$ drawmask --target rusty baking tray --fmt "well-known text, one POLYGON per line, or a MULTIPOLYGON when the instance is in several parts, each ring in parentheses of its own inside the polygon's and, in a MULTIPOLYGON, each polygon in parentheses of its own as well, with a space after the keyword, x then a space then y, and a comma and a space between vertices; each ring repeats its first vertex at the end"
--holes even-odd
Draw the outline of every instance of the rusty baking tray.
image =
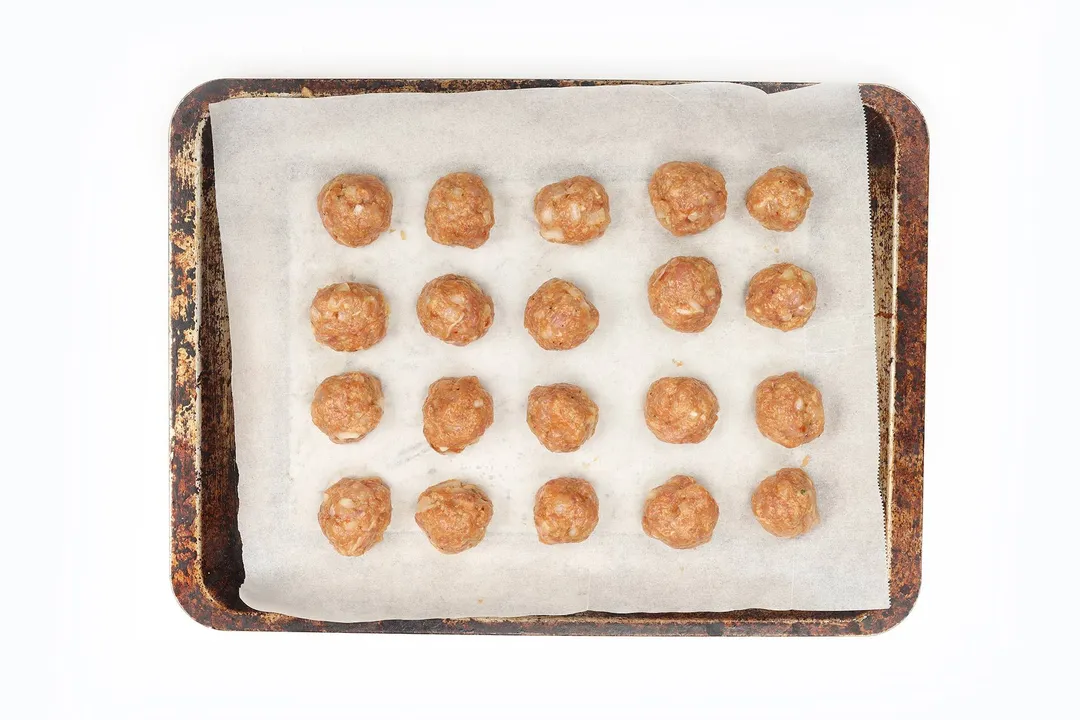
MULTIPOLYGON (((882 610, 832 612, 746 610, 717 613, 620 614, 588 612, 565 616, 408 620, 355 623, 321 622, 254 610, 241 601, 238 590, 245 576, 236 514, 238 505, 231 385, 230 337, 215 196, 215 175, 209 103, 237 97, 317 97, 378 92, 449 92, 624 83, 628 81, 481 80, 289 80, 241 79, 212 81, 195 89, 181 101, 172 119, 170 141, 170 192, 171 538, 172 587, 180 604, 196 621, 216 629, 336 632, 632 635, 862 635, 882 632, 900 622, 910 611, 920 590, 921 566, 927 255, 928 138, 924 120, 916 106, 901 93, 881 85, 861 85, 868 130, 874 261, 881 463, 879 473, 890 559, 890 608, 882 610)), ((784 92, 800 84, 746 83, 771 92, 784 92)))

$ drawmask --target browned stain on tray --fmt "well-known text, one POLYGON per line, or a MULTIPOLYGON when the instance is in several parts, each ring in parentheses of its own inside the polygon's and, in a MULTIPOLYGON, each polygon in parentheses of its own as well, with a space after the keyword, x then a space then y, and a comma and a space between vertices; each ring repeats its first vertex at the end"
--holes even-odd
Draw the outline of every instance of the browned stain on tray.
MULTIPOLYGON (((464 92, 480 90, 623 84, 635 81, 504 80, 218 80, 199 86, 181 101, 173 117, 170 139, 170 306, 172 533, 171 561, 174 592, 183 608, 199 622, 218 629, 354 632, 592 635, 842 635, 879 633, 895 625, 910 612, 920 589, 921 565, 927 251, 928 140, 924 119, 911 101, 890 87, 864 84, 861 89, 867 120, 873 233, 881 456, 879 479, 886 516, 887 542, 890 554, 890 608, 847 612, 745 610, 719 613, 620 614, 589 612, 566 616, 409 620, 356 623, 322 622, 251 610, 237 594, 244 577, 237 519, 237 480, 231 394, 231 359, 225 288, 216 211, 209 103, 236 97, 320 97, 375 92, 464 92)), ((779 83, 745 83, 774 93, 802 85, 779 83)))

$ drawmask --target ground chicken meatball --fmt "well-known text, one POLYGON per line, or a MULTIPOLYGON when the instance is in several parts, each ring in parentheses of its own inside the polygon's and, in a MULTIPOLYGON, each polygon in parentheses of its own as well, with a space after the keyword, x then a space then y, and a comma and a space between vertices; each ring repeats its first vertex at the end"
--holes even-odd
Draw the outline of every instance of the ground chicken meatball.
POLYGON ((482 541, 493 514, 492 504, 486 494, 478 486, 455 479, 451 479, 427 488, 418 498, 415 516, 415 521, 435 548, 444 554, 456 554, 474 547, 482 541))
POLYGON ((316 294, 311 304, 309 313, 310 321, 316 341, 336 351, 353 352, 369 348, 379 342, 386 335, 389 307, 380 290, 372 285, 347 282, 341 282, 321 288, 316 294))
POLYGON ((383 413, 382 406, 383 397, 381 384, 378 378, 362 372, 350 372, 326 378, 316 389, 310 408, 310 414, 315 425, 335 443, 342 444, 359 441, 378 425, 383 413))
POLYGON ((711 324, 716 315, 721 301, 722 291, 717 272, 712 262, 705 258, 680 256, 673 258, 653 272, 648 283, 648 297, 651 310, 667 327, 680 332, 701 332, 711 324))
POLYGON ((527 422, 530 429, 544 447, 553 452, 562 453, 576 451, 593 435, 598 419, 598 407, 583 389, 571 384, 560 383, 555 385, 533 387, 528 397, 527 412, 527 422))
POLYGON ((598 523, 598 498, 591 484, 585 480, 577 478, 561 477, 546 482, 536 493, 534 505, 534 520, 540 542, 546 544, 578 543, 588 539, 598 523))
POLYGON ((536 342, 545 350, 569 350, 585 342, 597 327, 599 322, 599 312, 588 300, 584 292, 570 282, 556 278, 543 283, 532 295, 527 302, 524 315, 524 325, 536 342))
POLYGON ((381 540, 391 520, 391 507, 390 490, 379 477, 360 478, 343 478, 326 490, 318 514, 318 522, 324 534, 337 552, 346 556, 360 556, 381 540))
POLYGON ((654 173, 649 184, 649 195, 657 218, 661 225, 674 235, 683 236, 699 233, 707 229, 724 218, 726 213, 727 194, 724 176, 718 171, 701 163, 676 161, 663 164, 654 173))
POLYGON ((663 542, 674 549, 689 549, 710 541, 718 519, 718 506, 711 494, 692 477, 678 474, 664 484, 651 490, 646 499, 641 526, 647 535, 663 542))
POLYGON ((805 326, 815 309, 817 293, 816 282, 811 273, 790 263, 781 263, 765 268, 754 275, 750 282, 746 299, 746 313, 749 318, 766 327, 788 331, 805 326))
POLYGON ((718 418, 718 401, 708 385, 698 379, 687 377, 665 377, 654 382, 647 392, 645 406, 645 421, 652 432, 660 441, 676 444, 700 443, 710 434, 718 418))
POLYGON ((811 441, 820 436, 824 429, 825 420, 821 394, 813 385, 795 372, 766 378, 757 386, 755 396, 757 425, 764 436, 787 448, 793 448, 811 441))
POLYGON ((764 529, 777 537, 786 538, 796 537, 809 531, 819 522, 815 488, 810 478, 803 470, 796 468, 785 468, 763 480, 753 494, 751 501, 752 511, 764 529))
POLYGON ((804 219, 813 195, 805 175, 789 168, 781 166, 769 170, 755 181, 748 191, 745 200, 746 207, 751 216, 767 229, 775 231, 793 231, 804 219))
POLYGON ((350 247, 358 247, 370 244, 390 226, 393 204, 391 195, 382 181, 372 175, 343 174, 333 178, 323 187, 318 196, 317 205, 324 226, 333 239, 340 244, 350 247))
POLYGON ((431 384, 423 408, 423 432, 430 446, 439 453, 460 453, 464 448, 477 442, 493 421, 493 399, 475 376, 455 378, 443 378, 431 384))
POLYGON ((476 248, 487 242, 494 221, 493 198, 481 178, 471 173, 460 172, 449 174, 439 179, 430 191, 425 214, 425 224, 428 235, 438 244, 476 248))
POLYGON ((544 187, 536 195, 534 201, 534 213, 540 228, 540 235, 551 242, 562 244, 583 244, 603 235, 610 222, 609 199, 604 187, 594 179, 583 176, 576 176, 544 187))
POLYGON ((460 275, 449 274, 433 279, 425 285, 418 298, 416 306, 417 315, 424 332, 451 345, 464 346, 484 336, 493 322, 494 312, 493 300, 472 280, 460 275))

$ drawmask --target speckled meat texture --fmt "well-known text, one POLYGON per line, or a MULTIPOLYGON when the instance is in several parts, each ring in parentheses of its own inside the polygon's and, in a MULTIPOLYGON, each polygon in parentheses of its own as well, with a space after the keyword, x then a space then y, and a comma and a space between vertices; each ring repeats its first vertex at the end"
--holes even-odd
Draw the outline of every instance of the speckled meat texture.
POLYGON ((392 197, 385 185, 376 176, 347 174, 335 177, 322 188, 317 199, 317 205, 324 226, 333 239, 344 246, 357 247, 368 245, 389 228, 393 207, 392 197))
POLYGON ((390 522, 392 512, 390 490, 379 477, 360 478, 343 478, 326 490, 318 514, 318 521, 323 533, 337 552, 346 556, 361 556, 381 540, 390 522))
POLYGON ((816 307, 817 288, 815 279, 811 273, 793 264, 783 263, 765 268, 754 275, 749 284, 745 306, 747 316, 763 326, 787 332, 802 327, 808 322, 816 307))
POLYGON ((439 179, 430 191, 425 212, 425 227, 430 238, 439 244, 474 249, 484 244, 488 239, 495 220, 492 195, 480 177, 471 173, 460 172, 449 174, 439 179))
POLYGON ((802 470, 797 468, 784 468, 761 482, 753 494, 751 501, 752 511, 764 529, 777 537, 786 538, 796 537, 809 531, 819 522, 815 487, 809 476, 802 470))
POLYGON ((472 280, 464 276, 451 274, 435 278, 425 285, 417 300, 416 311, 420 324, 426 333, 451 345, 463 346, 473 342, 486 334, 494 319, 494 305, 492 299, 472 280))
POLYGON ((309 314, 312 330, 316 341, 336 351, 353 352, 372 347, 386 336, 389 313, 389 307, 381 291, 373 285, 348 282, 341 282, 321 288, 316 294, 310 306, 309 314))
POLYGON ((553 452, 562 453, 576 451, 593 435, 598 419, 598 407, 582 388, 572 384, 561 383, 553 385, 534 387, 530 392, 527 405, 527 425, 544 447, 553 452))
POLYGON ((787 448, 793 448, 809 442, 821 435, 826 424, 821 394, 813 385, 794 371, 784 374, 767 378, 757 385, 755 396, 757 426, 764 436, 787 448))
POLYGON ((357 442, 362 439, 378 425, 383 413, 382 405, 383 397, 381 382, 374 376, 361 372, 352 372, 329 377, 322 381, 316 390, 310 408, 311 420, 333 443, 342 444, 357 442))
POLYGON ((584 244, 603 235, 610 222, 609 198, 603 186, 593 178, 577 176, 545 186, 534 197, 534 213, 540 228, 540 235, 552 243, 567 244, 584 244))
POLYGON ((667 327, 680 332, 694 333, 704 331, 712 322, 720 306, 722 290, 716 269, 712 262, 702 257, 679 256, 672 259, 655 270, 649 279, 647 292, 651 310, 667 327))
POLYGON ((584 292, 570 282, 556 278, 546 282, 535 291, 527 302, 524 315, 524 326, 540 347, 546 350, 568 350, 583 344, 599 325, 599 312, 589 301, 584 292))
POLYGON ((647 535, 662 542, 675 549, 689 549, 706 543, 710 541, 719 516, 718 506, 711 494, 692 477, 679 474, 649 492, 644 507, 642 526, 647 535))
POLYGON ((430 446, 440 454, 459 453, 469 446, 477 442, 493 421, 493 399, 475 376, 457 378, 443 378, 431 384, 423 408, 423 432, 430 446))
POLYGON ((482 541, 493 514, 493 506, 486 494, 478 486, 455 479, 451 479, 430 487, 419 495, 414 519, 434 548, 445 554, 456 554, 474 547, 482 541))
POLYGON ((717 399, 706 383, 695 378, 683 377, 665 377, 653 382, 647 393, 645 403, 645 421, 650 430, 660 441, 677 444, 700 443, 709 436, 717 420, 719 407, 717 399))
POLYGON ((800 225, 806 216, 813 194, 805 175, 788 167, 780 166, 769 170, 755 181, 748 191, 745 200, 747 210, 764 228, 775 231, 792 231, 800 225))
POLYGON ((727 204, 727 191, 724 176, 717 170, 698 162, 673 161, 661 165, 654 173, 649 184, 649 195, 656 216, 661 225, 674 235, 683 236, 699 233, 714 225, 725 217, 727 204))
POLYGON ((547 482, 537 492, 534 504, 534 521, 540 542, 546 544, 578 543, 587 539, 596 527, 599 517, 599 500, 591 483, 579 478, 560 477, 547 482))

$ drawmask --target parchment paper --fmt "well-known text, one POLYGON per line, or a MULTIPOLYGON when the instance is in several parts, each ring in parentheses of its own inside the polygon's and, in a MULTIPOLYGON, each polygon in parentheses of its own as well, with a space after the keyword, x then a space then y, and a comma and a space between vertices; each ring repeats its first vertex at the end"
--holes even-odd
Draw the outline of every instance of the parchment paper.
POLYGON ((856 86, 819 86, 771 95, 741 85, 713 84, 551 89, 453 94, 382 94, 326 99, 236 99, 211 106, 217 189, 230 318, 245 602, 258 609, 335 621, 570 613, 587 609, 619 612, 716 611, 743 608, 846 610, 888 607, 887 562, 877 474, 878 453, 870 225, 864 118, 856 86), (700 235, 676 240, 656 223, 646 185, 656 166, 673 159, 703 160, 725 173, 729 194, 727 219, 700 235), (380 475, 392 489, 393 519, 384 541, 360 558, 341 557, 326 542, 315 519, 323 490, 341 476, 380 475), (315 344, 307 316, 316 289, 343 279, 375 283, 392 306, 389 333, 377 347, 358 353, 338 353, 315 344), (654 267, 679 254, 708 256, 717 266, 725 295, 709 330, 693 336, 668 330, 649 312, 645 284, 654 267), (325 181, 342 172, 374 172, 394 195, 393 231, 361 250, 335 245, 320 223, 314 200, 325 181), (478 443, 459 455, 439 456, 427 446, 421 431, 421 407, 429 383, 441 377, 476 374, 495 398, 495 423, 478 443), (426 486, 454 477, 479 483, 494 502, 494 517, 482 544, 458 556, 444 556, 431 547, 413 520, 416 497, 426 486), (427 192, 438 177, 457 169, 480 173, 495 197, 496 224, 489 242, 478 250, 442 247, 429 240, 422 225, 427 192), (678 473, 692 474, 710 489, 720 506, 720 520, 711 543, 690 551, 673 550, 643 534, 639 522, 646 492, 678 473), (556 246, 538 237, 531 202, 540 186, 576 174, 595 176, 610 193, 612 222, 604 238, 583 247, 556 246), (486 338, 462 349, 425 336, 415 317, 415 300, 425 281, 450 271, 471 276, 495 299, 495 322, 486 338), (753 419, 753 388, 764 377, 792 369, 807 375, 823 393, 828 425, 820 439, 792 451, 761 437, 753 419), (321 379, 346 370, 366 370, 381 378, 386 398, 382 423, 355 445, 333 445, 310 423, 309 400, 321 379), (642 419, 647 385, 664 375, 688 375, 706 380, 720 400, 720 422, 702 444, 675 446, 656 441, 642 419), (557 275, 580 285, 600 311, 599 328, 587 343, 567 353, 538 348, 521 325, 525 301, 541 283, 557 275), (806 328, 788 334, 760 327, 744 316, 743 301, 749 279, 758 269, 779 261, 792 261, 814 272, 820 289, 817 311, 806 328), (553 455, 527 429, 524 404, 532 386, 561 381, 583 385, 601 409, 597 433, 579 452, 553 455), (784 541, 767 534, 752 516, 749 497, 759 481, 783 466, 799 466, 808 455, 823 522, 806 537, 784 541), (599 527, 582 545, 543 546, 532 523, 533 494, 544 481, 565 474, 592 481, 601 500, 599 527), (806 222, 793 233, 769 233, 747 215, 742 198, 756 177, 778 163, 806 172, 815 194, 806 222))

